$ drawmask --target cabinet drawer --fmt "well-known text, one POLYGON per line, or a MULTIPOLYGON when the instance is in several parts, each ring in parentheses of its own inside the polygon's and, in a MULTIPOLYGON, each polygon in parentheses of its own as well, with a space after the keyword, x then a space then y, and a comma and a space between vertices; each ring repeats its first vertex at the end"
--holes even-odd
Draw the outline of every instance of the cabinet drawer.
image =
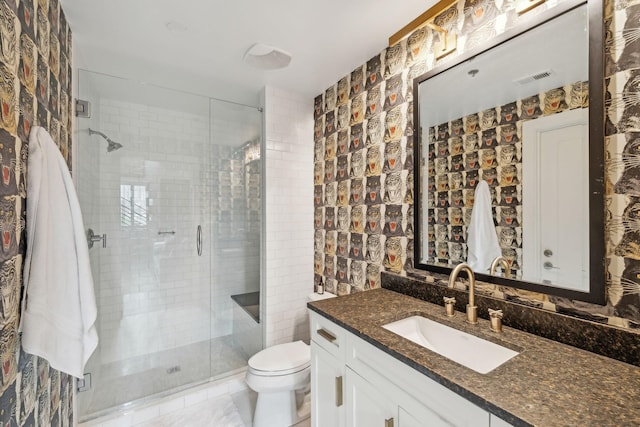
POLYGON ((347 331, 337 325, 329 320, 312 311, 309 311, 310 317, 310 336, 312 341, 324 349, 332 355, 342 360, 344 359, 344 347, 347 331))

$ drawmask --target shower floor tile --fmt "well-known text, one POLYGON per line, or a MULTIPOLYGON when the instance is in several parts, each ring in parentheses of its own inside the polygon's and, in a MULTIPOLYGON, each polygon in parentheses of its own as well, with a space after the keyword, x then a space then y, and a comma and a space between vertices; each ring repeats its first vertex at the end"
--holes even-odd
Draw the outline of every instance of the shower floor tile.
POLYGON ((174 396, 168 396, 146 406, 134 410, 121 412, 80 424, 79 427, 234 427, 252 427, 252 417, 256 402, 257 394, 248 388, 244 382, 244 374, 240 373, 233 376, 229 379, 211 383, 185 391, 174 396))
POLYGON ((78 394, 78 409, 81 419, 93 418, 113 409, 133 403, 138 400, 187 385, 209 379, 223 377, 245 367, 249 356, 233 344, 233 336, 224 336, 211 340, 160 352, 145 356, 141 356, 93 367, 91 371, 92 386, 90 390, 78 394))

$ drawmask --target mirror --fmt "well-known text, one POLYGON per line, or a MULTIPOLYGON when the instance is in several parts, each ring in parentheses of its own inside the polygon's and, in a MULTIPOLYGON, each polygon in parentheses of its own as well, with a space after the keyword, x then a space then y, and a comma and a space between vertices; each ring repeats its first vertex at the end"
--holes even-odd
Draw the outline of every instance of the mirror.
POLYGON ((520 17, 518 27, 495 37, 490 46, 464 53, 453 62, 436 68, 414 80, 414 99, 418 100, 414 113, 417 159, 415 169, 416 225, 415 268, 448 274, 457 263, 466 262, 471 265, 479 280, 599 304, 605 304, 604 191, 604 170, 602 5, 601 1, 566 1, 543 12, 520 17), (491 260, 503 256, 507 262, 494 274, 490 274, 491 260))

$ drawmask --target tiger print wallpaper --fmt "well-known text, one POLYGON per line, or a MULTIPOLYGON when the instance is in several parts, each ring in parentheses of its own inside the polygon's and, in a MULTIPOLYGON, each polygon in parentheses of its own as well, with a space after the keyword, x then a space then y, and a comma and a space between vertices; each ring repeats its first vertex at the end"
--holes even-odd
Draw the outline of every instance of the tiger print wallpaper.
MULTIPOLYGON (((398 43, 385 49, 317 96, 314 101, 314 228, 314 268, 316 285, 322 278, 327 290, 341 295, 379 287, 381 270, 403 275, 414 274, 413 175, 414 154, 412 80, 437 65, 432 48, 439 35, 429 28, 420 28, 398 43)), ((608 274, 607 283, 608 302, 605 307, 514 289, 481 284, 479 291, 548 310, 568 313, 597 322, 636 330, 640 329, 640 125, 640 39, 636 36, 640 30, 640 0, 605 0, 605 78, 603 84, 606 91, 606 229, 608 274)), ((466 51, 518 23, 513 1, 489 0, 461 0, 434 18, 436 24, 458 35, 458 52, 466 51)), ((571 103, 570 94, 565 90, 557 94, 563 103, 571 103)), ((521 101, 510 109, 521 118, 523 114, 521 101)), ((538 11, 551 6, 547 3, 537 7, 538 11)), ((517 127, 512 137, 520 137, 517 127)))
POLYGON ((35 124, 47 129, 70 166, 71 140, 71 33, 58 0, 0 0, 0 166, 3 170, 0 185, 0 224, 3 242, 0 246, 0 358, 2 370, 0 376, 0 424, 4 426, 72 426, 72 378, 51 368, 45 360, 22 352, 18 330, 20 307, 23 258, 25 253, 26 171, 28 148, 28 137, 31 126, 35 124))

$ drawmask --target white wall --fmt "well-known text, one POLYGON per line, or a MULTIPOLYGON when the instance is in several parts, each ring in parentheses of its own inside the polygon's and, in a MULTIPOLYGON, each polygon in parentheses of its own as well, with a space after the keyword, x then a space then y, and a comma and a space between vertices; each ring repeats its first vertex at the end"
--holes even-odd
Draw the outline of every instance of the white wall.
POLYGON ((267 86, 262 95, 265 118, 266 162, 266 197, 265 210, 266 222, 265 284, 266 294, 264 312, 266 320, 265 329, 265 345, 269 346, 299 339, 308 340, 309 335, 306 305, 307 295, 313 291, 313 197, 313 101, 293 93, 267 86))

